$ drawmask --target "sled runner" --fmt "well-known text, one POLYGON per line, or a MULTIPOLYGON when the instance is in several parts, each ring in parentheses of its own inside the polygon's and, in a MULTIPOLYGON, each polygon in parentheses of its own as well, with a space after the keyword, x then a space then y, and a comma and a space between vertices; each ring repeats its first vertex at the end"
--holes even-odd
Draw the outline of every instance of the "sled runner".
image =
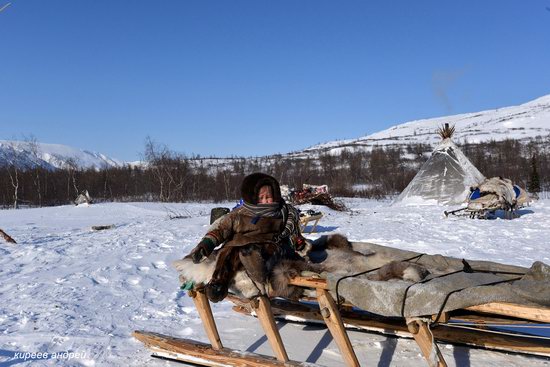
POLYGON ((206 331, 210 345, 186 339, 178 339, 163 335, 139 331, 133 335, 151 349, 154 355, 206 366, 268 366, 301 365, 290 361, 275 322, 275 317, 295 321, 325 323, 340 351, 346 366, 360 366, 359 362, 346 331, 346 327, 413 338, 429 366, 447 366, 438 346, 437 342, 471 345, 491 349, 550 356, 550 338, 527 332, 522 327, 536 328, 539 324, 550 324, 549 284, 550 266, 537 262, 529 269, 484 261, 466 261, 438 255, 428 255, 367 243, 353 243, 353 247, 383 258, 413 261, 430 269, 431 275, 417 282, 395 281, 377 281, 365 278, 365 274, 378 270, 374 268, 359 274, 346 275, 328 274, 326 279, 296 276, 289 284, 313 290, 297 302, 279 298, 270 299, 262 295, 250 299, 232 296, 228 297, 237 312, 257 315, 276 358, 240 352, 226 348, 219 337, 210 306, 201 285, 188 293, 193 299, 206 331), (515 332, 508 331, 513 327, 517 328, 515 332), (433 269, 441 269, 438 274, 433 269))

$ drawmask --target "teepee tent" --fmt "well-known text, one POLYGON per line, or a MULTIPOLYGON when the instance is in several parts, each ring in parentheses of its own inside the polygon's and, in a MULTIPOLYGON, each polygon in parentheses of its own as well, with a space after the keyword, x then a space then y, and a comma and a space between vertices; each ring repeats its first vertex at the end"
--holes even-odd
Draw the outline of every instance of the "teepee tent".
POLYGON ((400 195, 395 199, 394 204, 398 203, 407 204, 429 204, 434 203, 446 205, 454 205, 463 203, 467 198, 471 187, 480 184, 485 178, 452 141, 451 138, 454 132, 454 128, 445 123, 445 127, 439 128, 438 133, 443 139, 435 149, 427 162, 425 162, 418 173, 400 195))

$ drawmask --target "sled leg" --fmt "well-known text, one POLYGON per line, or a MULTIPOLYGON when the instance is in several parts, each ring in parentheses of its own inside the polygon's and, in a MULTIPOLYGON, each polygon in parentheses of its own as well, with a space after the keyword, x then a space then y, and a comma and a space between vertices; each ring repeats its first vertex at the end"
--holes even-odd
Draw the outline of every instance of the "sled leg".
POLYGON ((359 367, 360 365, 357 358, 343 324, 342 319, 339 313, 334 300, 328 291, 324 289, 319 288, 316 289, 319 306, 324 320, 341 353, 347 367, 348 366, 359 367))
POLYGON ((273 315, 269 299, 265 296, 260 296, 256 299, 252 300, 251 304, 255 311, 275 355, 278 360, 284 362, 290 361, 283 344, 282 339, 276 325, 273 315))
POLYGON ((316 220, 313 225, 311 229, 310 233, 315 233, 316 228, 318 223, 320 219, 320 218, 316 220))
POLYGON ((190 291, 189 294, 192 298, 203 324, 209 340, 214 350, 221 350, 223 347, 213 316, 211 309, 210 304, 203 290, 198 290, 196 291, 190 291))
POLYGON ((433 336, 429 329, 429 325, 424 321, 410 319, 406 319, 407 326, 413 337, 420 348, 423 355, 430 367, 448 367, 438 347, 433 338, 433 336))

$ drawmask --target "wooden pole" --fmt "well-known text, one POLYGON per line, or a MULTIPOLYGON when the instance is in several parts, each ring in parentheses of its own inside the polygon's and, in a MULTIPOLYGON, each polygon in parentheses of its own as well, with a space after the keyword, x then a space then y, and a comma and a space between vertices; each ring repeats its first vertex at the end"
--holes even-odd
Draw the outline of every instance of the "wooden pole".
POLYGON ((495 302, 482 305, 466 307, 466 310, 490 314, 496 314, 539 322, 544 323, 550 323, 550 309, 546 308, 512 304, 508 303, 499 303, 495 302))
POLYGON ((291 361, 283 362, 276 360, 274 357, 251 353, 242 352, 225 348, 219 350, 215 350, 208 344, 182 338, 176 338, 169 336, 151 332, 141 331, 134 331, 132 335, 137 339, 144 343, 153 353, 153 355, 197 365, 218 367, 222 366, 247 367, 284 367, 311 366, 311 364, 291 361))
POLYGON ((344 360, 346 366, 359 367, 360 365, 357 358, 343 324, 342 319, 334 301, 334 300, 328 291, 324 289, 318 288, 316 291, 320 309, 324 320, 333 338, 338 346, 344 360))
POLYGON ((289 359, 273 316, 269 299, 265 296, 260 296, 256 299, 251 301, 251 304, 255 311, 275 355, 278 361, 287 362, 289 359))
POLYGON ((205 294, 202 290, 197 290, 195 291, 189 291, 189 294, 192 298, 195 304, 196 309, 197 309, 210 342, 214 350, 221 350, 223 347, 213 316, 209 302, 205 294))
POLYGON ((1 229, 0 230, 0 235, 9 243, 17 244, 16 243, 16 241, 14 239, 1 229))
POLYGON ((447 367, 447 365, 429 329, 429 325, 426 322, 414 319, 406 319, 407 326, 413 337, 419 346, 423 355, 428 363, 429 367, 447 367))

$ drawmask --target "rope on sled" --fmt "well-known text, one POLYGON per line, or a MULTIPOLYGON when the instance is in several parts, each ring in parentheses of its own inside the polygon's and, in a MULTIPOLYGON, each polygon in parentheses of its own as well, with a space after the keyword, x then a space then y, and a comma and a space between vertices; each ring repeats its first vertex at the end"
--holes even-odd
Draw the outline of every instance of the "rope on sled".
MULTIPOLYGON (((510 275, 520 275, 524 277, 525 273, 504 271, 473 269, 465 259, 462 259, 463 269, 422 280, 409 285, 405 290, 402 303, 401 312, 401 316, 405 318, 405 309, 408 292, 410 288, 418 284, 424 284, 434 279, 438 279, 462 272, 467 273, 484 273, 510 275)), ((379 270, 382 267, 378 267, 369 270, 345 276, 338 279, 336 283, 335 289, 337 306, 340 308, 344 300, 339 293, 339 286, 341 281, 349 278, 353 278, 379 270)), ((438 324, 441 316, 450 296, 455 293, 472 287, 466 287, 451 291, 447 294, 440 308, 433 324, 438 324)), ((475 286, 490 286, 508 282, 512 282, 521 279, 521 277, 517 277, 493 282, 485 284, 477 285, 475 286)), ((400 261, 404 262, 413 261, 417 262, 423 256, 427 253, 423 253, 400 261)))
MULTIPOLYGON (((403 298, 401 310, 401 316, 404 317, 405 312, 405 308, 408 292, 410 288, 418 284, 423 284, 428 282, 434 279, 438 279, 462 272, 467 273, 484 273, 510 275, 520 275, 522 276, 526 273, 504 271, 478 270, 472 268, 468 262, 464 259, 462 259, 463 269, 444 274, 417 282, 410 285, 406 288, 403 298)), ((449 292, 446 296, 441 306, 435 319, 434 324, 439 323, 439 320, 447 303, 450 296, 455 293, 472 287, 465 287, 463 288, 454 290, 449 292)), ((515 281, 521 279, 521 277, 517 277, 508 279, 492 282, 484 284, 476 285, 476 287, 481 286, 487 286, 499 284, 509 282, 515 281)))
MULTIPOLYGON (((382 267, 378 267, 365 271, 345 276, 337 280, 335 289, 336 295, 336 300, 338 308, 340 308, 343 302, 343 298, 340 297, 339 292, 339 285, 341 281, 348 278, 352 278, 360 276, 369 273, 379 270, 382 267)), ((424 253, 415 256, 401 261, 405 262, 419 259, 426 254, 424 253)))
MULTIPOLYGON (((465 288, 454 290, 448 293, 445 298, 441 306, 435 319, 433 324, 438 324, 441 316, 445 307, 450 296, 455 293, 472 287, 465 287, 465 288)), ((519 280, 523 277, 517 277, 515 278, 514 278, 498 281, 488 283, 484 284, 478 285, 475 287, 484 286, 488 286, 495 285, 503 283, 512 282, 518 280, 519 280)))

